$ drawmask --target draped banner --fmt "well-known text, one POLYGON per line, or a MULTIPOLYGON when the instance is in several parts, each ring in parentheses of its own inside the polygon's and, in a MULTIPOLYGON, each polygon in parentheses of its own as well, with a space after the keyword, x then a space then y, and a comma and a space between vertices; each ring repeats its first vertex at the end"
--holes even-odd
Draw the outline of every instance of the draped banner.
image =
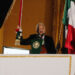
POLYGON ((71 56, 67 55, 69 56, 65 55, 15 55, 17 56, 13 55, 0 55, 0 74, 3 75, 74 75, 75 69, 75 59, 74 61, 75 56, 71 56))

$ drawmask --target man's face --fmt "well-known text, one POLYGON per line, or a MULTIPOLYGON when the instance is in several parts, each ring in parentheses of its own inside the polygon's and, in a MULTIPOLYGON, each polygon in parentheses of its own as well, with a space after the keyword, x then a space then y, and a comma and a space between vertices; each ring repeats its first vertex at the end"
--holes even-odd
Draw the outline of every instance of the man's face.
POLYGON ((45 33, 45 26, 43 24, 39 24, 39 34, 41 35, 45 33))

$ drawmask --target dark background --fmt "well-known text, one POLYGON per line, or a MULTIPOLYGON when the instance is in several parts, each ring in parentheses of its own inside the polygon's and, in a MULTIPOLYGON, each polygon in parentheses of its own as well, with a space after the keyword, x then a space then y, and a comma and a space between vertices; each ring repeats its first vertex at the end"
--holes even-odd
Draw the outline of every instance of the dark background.
POLYGON ((14 0, 0 0, 0 29, 2 25, 6 16, 9 9, 13 1, 14 0))

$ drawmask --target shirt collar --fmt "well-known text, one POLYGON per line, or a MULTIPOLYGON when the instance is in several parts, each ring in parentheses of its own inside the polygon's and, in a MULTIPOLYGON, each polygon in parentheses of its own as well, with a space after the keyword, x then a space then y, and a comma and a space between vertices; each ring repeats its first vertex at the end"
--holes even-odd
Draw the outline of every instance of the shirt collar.
POLYGON ((45 37, 45 35, 42 36, 42 38, 40 34, 39 37, 41 37, 43 40, 45 37))

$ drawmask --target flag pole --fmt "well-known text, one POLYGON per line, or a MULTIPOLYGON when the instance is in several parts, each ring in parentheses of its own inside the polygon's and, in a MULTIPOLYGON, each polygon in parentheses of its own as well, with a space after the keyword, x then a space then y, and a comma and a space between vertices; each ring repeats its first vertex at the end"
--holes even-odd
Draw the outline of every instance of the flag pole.
POLYGON ((20 0, 20 7, 19 18, 19 27, 21 27, 22 21, 22 17, 23 5, 23 0, 20 0))
POLYGON ((16 36, 15 45, 20 45, 20 33, 22 36, 22 17, 23 5, 23 0, 20 0, 20 6, 19 19, 19 24, 17 26, 16 32, 16 36))
MULTIPOLYGON (((58 51, 56 52, 58 52, 61 46, 60 43, 62 31, 63 26, 62 21, 63 20, 59 21, 60 27, 59 31, 58 40, 56 48, 58 51)), ((61 19, 59 14, 59 17, 61 20, 64 14, 64 9, 63 11, 61 19)), ((62 45, 63 47, 63 43, 62 41, 62 45)), ((65 6, 64 5, 64 7, 65 7, 65 6)), ((59 10, 60 10, 60 9, 59 8, 59 10)))

